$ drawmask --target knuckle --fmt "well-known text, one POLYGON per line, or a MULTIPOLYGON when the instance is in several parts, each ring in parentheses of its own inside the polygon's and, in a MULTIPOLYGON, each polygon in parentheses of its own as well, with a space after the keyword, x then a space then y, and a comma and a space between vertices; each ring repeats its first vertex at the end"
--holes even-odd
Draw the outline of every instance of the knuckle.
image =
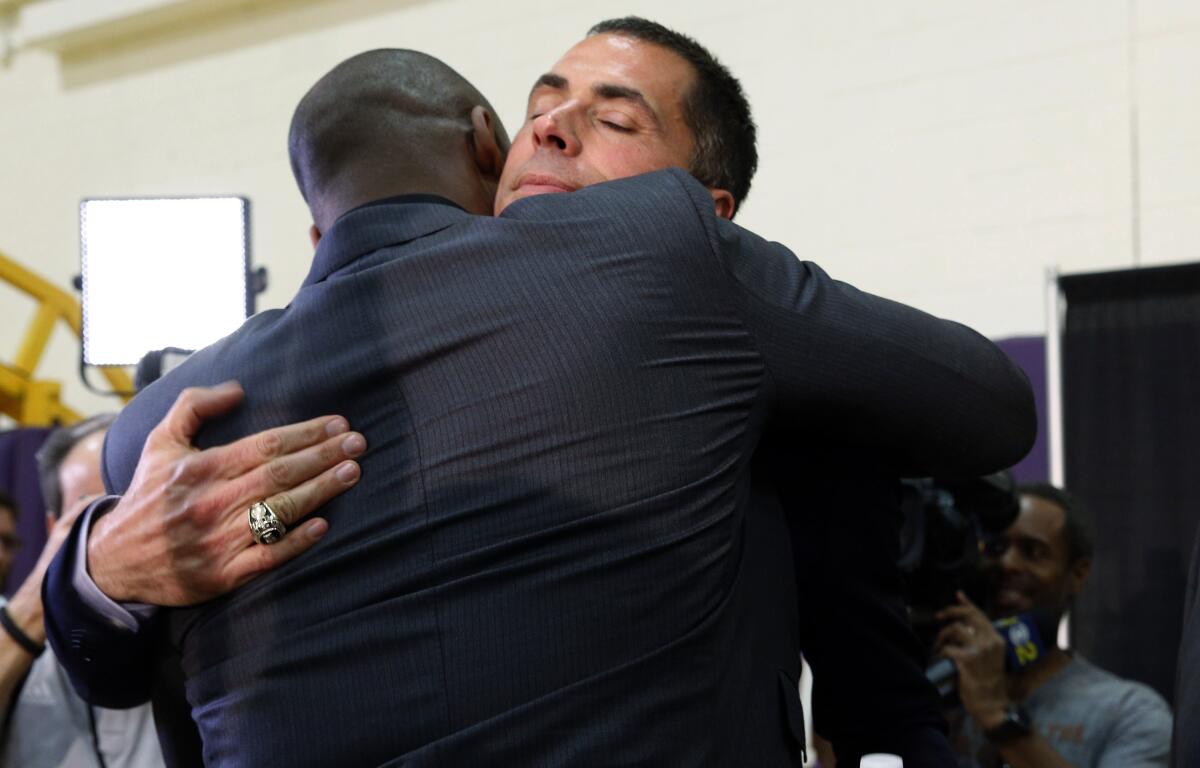
POLYGON ((318 454, 320 463, 319 471, 323 471, 336 465, 347 458, 347 452, 344 446, 345 436, 340 439, 335 439, 328 441, 322 445, 318 454))
POLYGON ((327 437, 325 423, 321 422, 312 422, 304 425, 301 432, 303 441, 305 445, 314 445, 327 437))
POLYGON ((292 474, 290 468, 286 462, 279 460, 270 461, 266 466, 266 471, 269 478, 278 485, 290 485, 292 474))
POLYGON ((283 493, 272 498, 268 503, 282 521, 289 526, 297 519, 299 510, 295 501, 291 494, 283 493))
POLYGON ((220 513, 226 501, 219 488, 215 493, 212 488, 202 488, 198 491, 194 488, 185 485, 168 489, 164 495, 165 503, 163 511, 168 525, 184 525, 202 528, 210 524, 211 517, 220 513))
POLYGON ((187 410, 194 407, 199 397, 199 390, 195 387, 187 387, 180 392, 176 399, 174 408, 182 410, 187 410))
POLYGON ((344 435, 339 435, 325 441, 320 447, 318 454, 320 458, 324 463, 329 464, 336 462, 342 458, 343 449, 342 445, 346 438, 344 435))
POLYGON ((194 520, 203 516, 204 513, 202 507, 194 501, 189 499, 183 499, 176 504, 174 509, 170 509, 166 510, 168 515, 186 520, 194 520))
POLYGON ((200 562, 205 563, 221 562, 224 559, 226 547, 223 538, 210 531, 205 533, 199 543, 200 553, 200 562))
POLYGON ((170 475, 170 484, 174 486, 183 485, 191 485, 198 479, 201 469, 198 465, 198 460, 192 455, 187 455, 175 462, 173 469, 170 475))
POLYGON ((261 456, 268 458, 276 457, 282 454, 283 450, 283 441, 279 433, 273 432, 265 432, 257 436, 255 443, 256 449, 261 456))

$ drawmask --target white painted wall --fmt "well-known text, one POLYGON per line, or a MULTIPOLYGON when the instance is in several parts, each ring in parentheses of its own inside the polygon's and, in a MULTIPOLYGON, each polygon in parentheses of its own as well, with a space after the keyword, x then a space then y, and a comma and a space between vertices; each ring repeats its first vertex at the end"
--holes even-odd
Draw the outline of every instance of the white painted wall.
MULTIPOLYGON (((0 73, 0 249, 64 285, 78 270, 77 201, 90 196, 232 193, 252 198, 254 259, 271 270, 271 285, 259 307, 283 306, 302 280, 309 261, 306 212, 288 171, 284 139, 292 107, 311 83, 344 57, 375 46, 419 47, 445 59, 482 87, 515 132, 530 82, 600 17, 636 13, 661 20, 707 43, 743 80, 760 124, 762 167, 741 222, 851 282, 1001 336, 1043 331, 1043 268, 1054 263, 1067 272, 1200 259, 1200 8, 1195 0, 793 0, 630 0, 598 6, 584 2, 448 0, 309 0, 247 4, 234 22, 202 23, 60 59, 44 51, 22 49, 0 73)), ((40 376, 64 380, 67 401, 88 412, 108 405, 83 393, 76 371, 77 344, 60 332, 40 376)), ((0 360, 12 360, 31 307, 0 284, 0 360)))

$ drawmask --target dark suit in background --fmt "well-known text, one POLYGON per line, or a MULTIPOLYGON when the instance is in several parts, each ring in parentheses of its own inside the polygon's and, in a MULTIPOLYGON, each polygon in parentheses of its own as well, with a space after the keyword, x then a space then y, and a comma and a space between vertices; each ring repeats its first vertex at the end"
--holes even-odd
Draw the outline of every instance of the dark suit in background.
POLYGON ((306 283, 286 310, 262 313, 143 392, 110 431, 105 466, 113 490, 128 485, 144 438, 185 386, 239 378, 248 397, 234 417, 207 426, 197 441, 205 446, 335 410, 368 438, 362 483, 325 507, 331 531, 312 551, 217 601, 167 612, 130 643, 83 608, 69 588, 70 541, 48 580, 47 631, 81 688, 97 702, 150 694, 139 642, 176 649, 208 761, 224 765, 704 765, 790 765, 799 762, 795 596, 790 545, 781 517, 750 513, 750 459, 766 427, 805 442, 838 438, 909 471, 985 471, 1014 461, 1032 439, 1032 402, 1023 375, 977 333, 839 284, 785 250, 715 218, 707 190, 676 170, 516 202, 498 219, 472 217, 444 201, 412 196, 356 208, 325 232, 306 283))

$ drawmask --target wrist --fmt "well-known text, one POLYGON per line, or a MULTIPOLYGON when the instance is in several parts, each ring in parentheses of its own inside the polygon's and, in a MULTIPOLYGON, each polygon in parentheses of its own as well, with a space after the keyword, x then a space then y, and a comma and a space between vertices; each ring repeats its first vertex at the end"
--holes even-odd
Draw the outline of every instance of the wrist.
POLYGON ((36 643, 41 644, 45 642, 45 633, 42 604, 40 596, 40 579, 35 590, 26 590, 24 585, 12 598, 5 607, 10 618, 19 630, 36 643))
POLYGON ((84 533, 87 537, 85 567, 88 575, 99 590, 107 597, 115 602, 129 602, 132 598, 125 591, 121 576, 121 570, 113 568, 114 560, 113 554, 116 543, 112 534, 112 519, 108 516, 100 516, 90 521, 90 529, 84 533))
POLYGON ((1031 736, 1033 732, 1031 720, 1026 710, 1020 704, 1010 703, 1006 709, 1002 720, 996 724, 984 729, 984 734, 988 741, 994 745, 1002 748, 1016 745, 1031 736))
POLYGON ((1007 721, 1012 702, 1005 700, 1000 700, 989 704, 970 713, 979 729, 985 733, 998 727, 1007 721))
POLYGON ((18 647, 31 657, 35 659, 40 656, 45 647, 44 633, 38 638, 32 637, 20 627, 10 612, 8 604, 2 604, 0 608, 0 630, 18 647))

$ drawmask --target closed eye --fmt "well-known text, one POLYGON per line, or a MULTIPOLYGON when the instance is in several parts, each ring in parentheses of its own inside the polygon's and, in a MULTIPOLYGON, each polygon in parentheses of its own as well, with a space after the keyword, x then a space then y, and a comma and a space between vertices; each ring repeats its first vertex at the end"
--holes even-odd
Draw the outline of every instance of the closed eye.
POLYGON ((600 120, 601 124, 611 129, 625 133, 632 133, 635 129, 609 120, 600 120))

